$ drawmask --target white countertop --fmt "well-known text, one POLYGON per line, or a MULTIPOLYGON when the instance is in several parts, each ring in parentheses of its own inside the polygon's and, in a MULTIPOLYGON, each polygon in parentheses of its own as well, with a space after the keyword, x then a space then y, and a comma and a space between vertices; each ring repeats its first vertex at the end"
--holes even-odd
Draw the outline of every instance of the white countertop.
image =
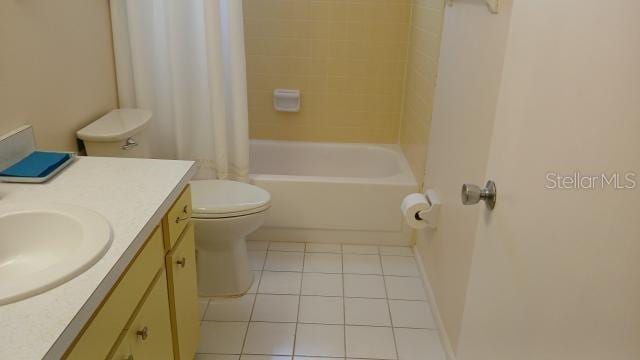
POLYGON ((81 157, 47 184, 16 184, 0 183, 0 202, 35 201, 73 204, 93 209, 107 218, 113 229, 113 243, 103 258, 85 272, 73 279, 55 288, 38 295, 13 303, 0 306, 0 359, 57 359, 63 354, 156 226, 194 174, 195 170, 194 163, 188 161, 86 157, 81 157))

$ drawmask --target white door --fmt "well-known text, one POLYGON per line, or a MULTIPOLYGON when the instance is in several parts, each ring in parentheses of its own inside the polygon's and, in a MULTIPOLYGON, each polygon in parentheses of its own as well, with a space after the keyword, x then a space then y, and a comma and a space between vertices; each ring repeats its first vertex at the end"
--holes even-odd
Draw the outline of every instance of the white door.
POLYGON ((447 342, 446 346, 456 350, 463 316, 477 221, 482 212, 480 207, 463 207, 460 202, 460 187, 463 182, 474 181, 480 183, 485 176, 495 117, 510 17, 507 4, 503 4, 505 11, 498 15, 490 14, 482 1, 456 1, 453 7, 446 7, 440 54, 437 86, 435 95, 433 117, 430 128, 428 159, 426 165, 425 186, 436 190, 443 202, 437 231, 424 230, 417 233, 417 247, 429 276, 447 342))
POLYGON ((640 359, 640 189, 616 189, 614 184, 607 184, 616 173, 620 176, 619 185, 632 187, 640 178, 640 21, 640 2, 634 0, 598 1, 594 0, 538 1, 515 0, 512 11, 510 30, 486 176, 496 181, 498 188, 497 206, 491 213, 480 204, 483 213, 478 222, 460 340, 457 347, 458 360, 569 360, 640 359), (571 188, 571 177, 580 179, 579 189, 571 188), (603 173, 607 179, 602 187, 603 173))

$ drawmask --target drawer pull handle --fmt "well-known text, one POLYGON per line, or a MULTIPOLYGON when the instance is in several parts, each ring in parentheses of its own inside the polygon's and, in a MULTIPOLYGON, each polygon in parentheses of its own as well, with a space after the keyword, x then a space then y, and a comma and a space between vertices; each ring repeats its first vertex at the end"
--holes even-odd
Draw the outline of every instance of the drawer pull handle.
POLYGON ((145 325, 142 330, 138 330, 136 333, 143 341, 147 339, 149 335, 149 332, 147 327, 145 325))
POLYGON ((187 258, 183 257, 175 262, 179 265, 180 265, 181 268, 184 268, 186 265, 186 259, 187 258))
POLYGON ((187 220, 190 218, 188 209, 188 205, 185 205, 182 212, 185 216, 186 217, 182 217, 178 216, 175 221, 177 225, 179 222, 187 220))
POLYGON ((182 218, 178 216, 179 217, 176 217, 175 223, 177 224, 181 222, 182 221, 188 220, 189 218, 190 217, 186 217, 182 218))

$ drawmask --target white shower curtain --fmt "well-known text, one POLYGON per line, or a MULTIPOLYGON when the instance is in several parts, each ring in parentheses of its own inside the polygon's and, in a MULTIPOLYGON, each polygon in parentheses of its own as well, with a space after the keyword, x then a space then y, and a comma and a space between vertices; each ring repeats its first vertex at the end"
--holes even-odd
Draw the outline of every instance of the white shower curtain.
POLYGON ((248 119, 242 8, 242 0, 111 0, 112 19, 120 108, 145 108, 154 111, 151 126, 153 156, 158 158, 196 160, 198 167, 197 178, 210 178, 247 180, 249 169, 248 119))

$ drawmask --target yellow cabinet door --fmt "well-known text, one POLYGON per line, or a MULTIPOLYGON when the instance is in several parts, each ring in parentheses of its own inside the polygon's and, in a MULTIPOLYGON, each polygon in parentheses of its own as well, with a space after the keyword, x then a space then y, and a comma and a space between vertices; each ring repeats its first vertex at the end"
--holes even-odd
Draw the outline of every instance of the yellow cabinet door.
POLYGON ((168 298, 168 293, 166 279, 164 269, 158 275, 154 283, 147 296, 140 306, 119 344, 117 344, 110 358, 116 360, 170 360, 174 359, 173 352, 171 326, 168 298))
POLYGON ((65 359, 70 360, 104 359, 110 352, 138 306, 144 297, 159 271, 163 267, 164 255, 162 231, 158 226, 129 267, 78 339, 75 345, 73 345, 65 359))
POLYGON ((174 339, 174 351, 177 359, 193 359, 198 344, 200 324, 198 306, 197 283, 194 234, 193 224, 189 223, 177 245, 167 256, 167 263, 169 291, 174 339))

